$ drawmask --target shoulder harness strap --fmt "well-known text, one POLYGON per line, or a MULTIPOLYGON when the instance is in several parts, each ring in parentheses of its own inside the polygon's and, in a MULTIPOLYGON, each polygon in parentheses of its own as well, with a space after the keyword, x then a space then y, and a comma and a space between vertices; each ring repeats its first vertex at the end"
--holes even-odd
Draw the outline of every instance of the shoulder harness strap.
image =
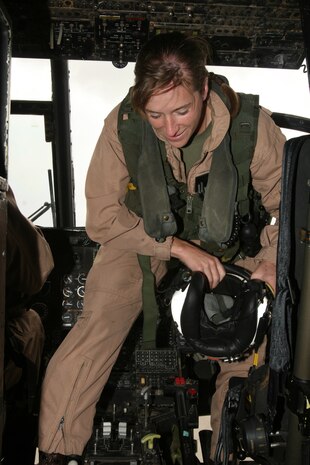
POLYGON ((257 95, 239 93, 240 101, 240 110, 237 116, 232 119, 232 123, 230 131, 231 139, 231 148, 235 165, 236 165, 238 172, 238 190, 237 195, 238 207, 240 215, 243 216, 249 212, 249 190, 251 178, 250 173, 250 166, 255 148, 257 139, 257 131, 259 112, 259 96, 257 95))
POLYGON ((119 137, 123 147, 126 162, 131 179, 131 184, 130 188, 138 191, 137 195, 132 205, 126 202, 127 206, 141 216, 144 211, 149 213, 143 216, 145 230, 149 236, 154 238, 159 241, 164 241, 166 237, 176 234, 177 226, 175 218, 172 213, 163 163, 164 157, 162 153, 164 149, 163 144, 159 141, 149 123, 131 109, 129 93, 121 105, 118 120, 118 129, 119 137), (152 204, 152 209, 148 208, 152 204))
POLYGON ((236 94, 221 77, 211 75, 210 82, 212 90, 216 92, 226 105, 232 116, 231 127, 218 148, 214 152, 202 209, 199 233, 200 239, 207 243, 213 242, 225 249, 232 233, 232 226, 234 222, 234 216, 238 214, 242 217, 250 211, 249 199, 250 173, 250 165, 255 148, 257 136, 257 125, 259 112, 258 95, 236 94))

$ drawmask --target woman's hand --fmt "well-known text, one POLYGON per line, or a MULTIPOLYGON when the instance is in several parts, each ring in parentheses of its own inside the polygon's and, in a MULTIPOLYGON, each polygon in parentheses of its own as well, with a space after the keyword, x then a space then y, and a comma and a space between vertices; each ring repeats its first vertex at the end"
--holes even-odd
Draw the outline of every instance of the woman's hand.
POLYGON ((224 277, 226 273, 224 267, 218 258, 211 255, 194 244, 174 237, 171 248, 171 256, 177 258, 187 266, 190 270, 203 272, 206 276, 209 282, 210 288, 215 288, 224 277))
POLYGON ((275 264, 265 260, 262 260, 255 270, 251 275, 251 279, 259 279, 265 282, 272 288, 273 292, 274 293, 275 293, 276 287, 276 268, 275 264))

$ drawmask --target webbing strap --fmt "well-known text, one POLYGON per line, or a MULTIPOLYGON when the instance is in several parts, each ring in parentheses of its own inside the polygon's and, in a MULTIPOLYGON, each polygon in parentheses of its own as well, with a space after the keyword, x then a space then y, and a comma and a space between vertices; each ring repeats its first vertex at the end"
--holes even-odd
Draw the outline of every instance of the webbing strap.
POLYGON ((257 129, 259 113, 259 97, 256 95, 238 93, 241 101, 241 109, 238 115, 232 119, 232 125, 230 130, 231 140, 231 147, 233 158, 237 168, 239 180, 237 194, 237 200, 239 204, 239 213, 243 216, 250 211, 248 194, 249 190, 250 177, 250 166, 255 148, 257 139, 257 129))
POLYGON ((138 169, 137 179, 140 195, 140 200, 143 212, 148 213, 143 215, 144 221, 144 229, 148 235, 160 241, 164 241, 166 237, 174 235, 177 231, 177 225, 171 209, 170 201, 166 185, 166 180, 162 162, 162 158, 159 141, 149 123, 143 120, 142 131, 142 141, 141 146, 142 148, 137 167, 138 169))
POLYGON ((155 277, 151 269, 151 261, 149 256, 138 255, 138 259, 143 275, 142 291, 143 305, 143 339, 142 344, 144 349, 151 349, 156 347, 156 335, 158 315, 158 307, 156 299, 155 289, 156 285, 155 281, 155 277))
POLYGON ((218 243, 223 243, 229 240, 231 236, 234 213, 235 213, 235 203, 238 179, 237 171, 234 165, 230 149, 230 139, 229 134, 226 134, 220 145, 214 152, 212 159, 212 163, 204 198, 199 229, 199 238, 206 242, 214 241, 218 243))

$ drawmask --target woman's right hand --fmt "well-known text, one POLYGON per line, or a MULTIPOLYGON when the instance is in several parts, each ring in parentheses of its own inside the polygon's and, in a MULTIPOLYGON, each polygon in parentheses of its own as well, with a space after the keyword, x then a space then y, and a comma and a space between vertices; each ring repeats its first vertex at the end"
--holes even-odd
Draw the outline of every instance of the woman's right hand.
POLYGON ((216 287, 226 274, 225 268, 218 258, 209 254, 205 251, 194 244, 175 237, 172 242, 171 251, 171 256, 177 258, 189 268, 190 270, 203 272, 206 276, 209 282, 211 289, 216 287))

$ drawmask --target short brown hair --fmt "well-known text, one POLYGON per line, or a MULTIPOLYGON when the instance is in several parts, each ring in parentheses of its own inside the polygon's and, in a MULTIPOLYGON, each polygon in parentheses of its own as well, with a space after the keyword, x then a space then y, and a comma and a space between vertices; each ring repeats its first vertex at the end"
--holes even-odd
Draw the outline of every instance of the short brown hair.
POLYGON ((171 83, 175 86, 182 85, 193 88, 195 90, 202 91, 208 74, 206 67, 210 54, 210 48, 208 43, 200 37, 192 36, 188 36, 179 32, 157 34, 146 43, 139 53, 135 67, 135 84, 131 91, 131 99, 134 109, 143 114, 146 105, 155 90, 165 89, 171 83))

